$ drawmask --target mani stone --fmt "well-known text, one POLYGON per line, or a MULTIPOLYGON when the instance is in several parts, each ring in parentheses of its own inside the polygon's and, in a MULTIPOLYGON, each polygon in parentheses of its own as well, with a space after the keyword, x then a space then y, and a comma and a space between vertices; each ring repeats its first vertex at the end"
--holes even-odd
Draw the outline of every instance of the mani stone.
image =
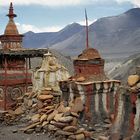
POLYGON ((139 81, 140 77, 137 75, 130 75, 128 78, 128 84, 129 86, 133 86, 139 81))

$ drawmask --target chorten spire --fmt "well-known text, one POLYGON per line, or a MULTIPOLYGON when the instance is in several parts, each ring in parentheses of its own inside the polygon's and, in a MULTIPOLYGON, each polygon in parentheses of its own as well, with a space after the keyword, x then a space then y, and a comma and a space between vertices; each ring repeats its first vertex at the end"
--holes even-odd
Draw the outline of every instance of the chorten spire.
POLYGON ((12 2, 11 1, 9 9, 9 13, 7 15, 9 18, 8 24, 7 24, 3 35, 0 36, 0 40, 2 44, 2 47, 5 49, 18 49, 22 48, 22 39, 23 35, 19 34, 17 27, 14 21, 14 17, 18 16, 14 13, 14 10, 12 2))
POLYGON ((9 13, 6 15, 10 18, 8 19, 13 19, 13 18, 18 16, 15 14, 14 13, 13 5, 11 1, 9 9, 9 13))

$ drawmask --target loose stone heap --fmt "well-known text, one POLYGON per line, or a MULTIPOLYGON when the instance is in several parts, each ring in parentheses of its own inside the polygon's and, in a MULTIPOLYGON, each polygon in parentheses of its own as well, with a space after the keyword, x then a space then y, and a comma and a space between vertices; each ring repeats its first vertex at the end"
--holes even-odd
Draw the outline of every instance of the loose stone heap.
POLYGON ((19 120, 25 123, 28 123, 26 127, 19 129, 22 131, 29 134, 34 132, 37 133, 43 132, 44 133, 49 133, 52 137, 52 135, 57 138, 60 139, 60 138, 76 140, 83 140, 87 138, 91 139, 92 135, 92 132, 87 131, 86 129, 81 126, 78 120, 79 120, 79 113, 83 110, 83 106, 80 98, 76 98, 74 102, 70 103, 69 106, 65 107, 63 101, 60 102, 60 95, 56 93, 50 88, 45 88, 47 89, 43 89, 40 93, 36 93, 30 92, 32 93, 26 93, 23 98, 18 99, 17 108, 14 110, 8 110, 6 114, 5 115, 6 117, 4 118, 6 122, 10 123, 10 121, 15 121, 19 122, 19 120))

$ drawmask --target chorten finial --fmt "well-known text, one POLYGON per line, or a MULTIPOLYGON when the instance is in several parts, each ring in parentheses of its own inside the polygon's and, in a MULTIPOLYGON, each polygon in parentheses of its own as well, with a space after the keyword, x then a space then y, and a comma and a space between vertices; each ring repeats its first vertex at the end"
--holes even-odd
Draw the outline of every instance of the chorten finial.
POLYGON ((9 9, 9 14, 7 16, 11 19, 12 19, 18 15, 14 14, 13 3, 11 1, 9 9))

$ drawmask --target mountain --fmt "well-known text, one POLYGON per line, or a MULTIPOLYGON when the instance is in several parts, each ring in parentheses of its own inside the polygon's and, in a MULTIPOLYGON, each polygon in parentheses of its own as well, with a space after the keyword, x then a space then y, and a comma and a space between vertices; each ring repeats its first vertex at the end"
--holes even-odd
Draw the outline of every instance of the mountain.
MULTIPOLYGON (((120 58, 127 57, 130 55, 140 51, 140 8, 134 8, 118 16, 106 17, 99 19, 95 22, 89 26, 89 41, 90 47, 93 47, 99 50, 103 57, 108 58, 120 58)), ((74 23, 67 26, 63 29, 58 32, 48 33, 37 33, 29 32, 25 34, 25 39, 24 37, 23 44, 24 46, 29 48, 29 47, 33 48, 34 47, 48 47, 52 49, 56 50, 62 53, 63 54, 73 56, 78 55, 85 47, 85 37, 85 27, 80 25, 76 23, 74 23)))
POLYGON ((135 54, 131 56, 130 56, 120 63, 115 67, 109 71, 108 72, 108 76, 109 74, 110 78, 118 80, 120 80, 125 83, 126 82, 129 75, 137 73, 136 72, 136 67, 139 66, 140 66, 140 53, 136 53, 138 54, 135 54))
POLYGON ((47 47, 57 43, 63 41, 77 33, 81 31, 84 27, 77 23, 73 23, 68 25, 67 26, 58 32, 49 32, 39 33, 35 33, 31 31, 28 32, 24 34, 23 45, 24 47, 28 48, 32 48, 47 47))
MULTIPOLYGON (((98 49, 102 54, 107 56, 109 54, 113 54, 112 58, 113 57, 120 57, 126 55, 126 56, 134 53, 138 51, 140 51, 140 8, 134 8, 120 15, 111 17, 105 17, 98 20, 94 23, 89 26, 89 40, 90 46, 98 49)), ((76 55, 80 53, 85 47, 85 30, 82 30, 84 31, 78 33, 63 41, 53 45, 51 48, 58 50, 69 55, 76 55)))

